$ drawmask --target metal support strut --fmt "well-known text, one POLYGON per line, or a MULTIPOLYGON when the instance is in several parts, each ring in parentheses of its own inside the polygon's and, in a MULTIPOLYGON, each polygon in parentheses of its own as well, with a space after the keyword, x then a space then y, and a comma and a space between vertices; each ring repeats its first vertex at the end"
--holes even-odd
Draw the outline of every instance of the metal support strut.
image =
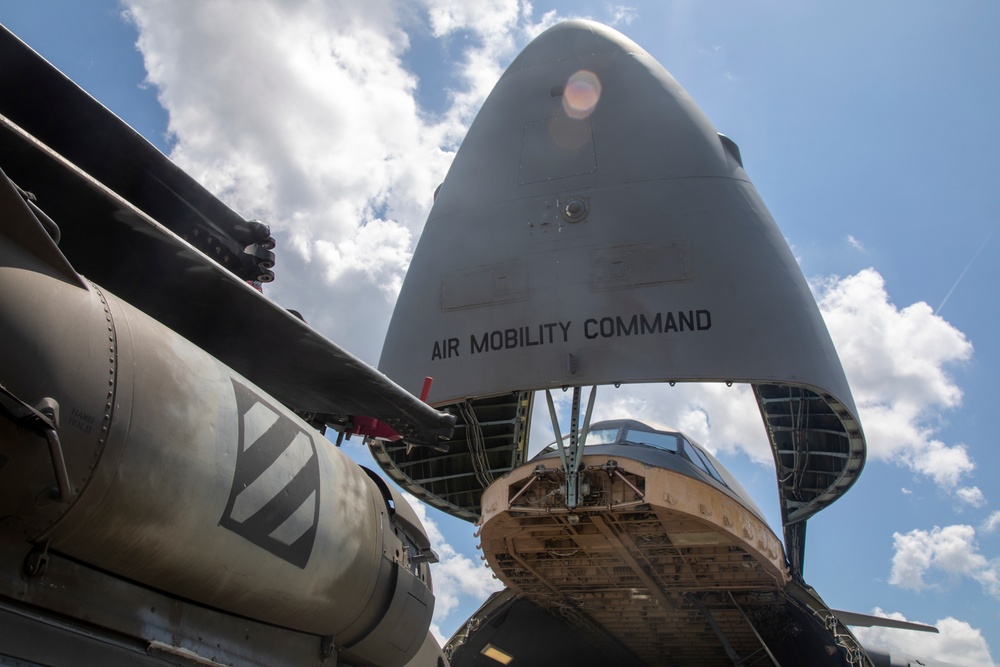
POLYGON ((0 415, 7 418, 15 424, 29 429, 46 440, 56 483, 56 491, 52 496, 61 502, 68 502, 74 493, 67 469, 64 455, 58 433, 58 404, 54 399, 44 398, 37 409, 19 398, 0 383, 0 415))
POLYGON ((566 508, 573 509, 580 503, 579 490, 579 472, 582 455, 590 425, 597 389, 596 385, 591 387, 587 408, 581 425, 580 421, 581 387, 573 387, 568 443, 564 443, 559 426, 558 418, 550 390, 546 390, 546 397, 560 459, 565 476, 565 488, 566 508))
POLYGON ((689 593, 685 597, 704 617, 710 627, 722 646, 727 656, 731 660, 734 667, 745 667, 745 664, 731 645, 722 629, 716 621, 710 610, 706 607, 698 596, 689 593))

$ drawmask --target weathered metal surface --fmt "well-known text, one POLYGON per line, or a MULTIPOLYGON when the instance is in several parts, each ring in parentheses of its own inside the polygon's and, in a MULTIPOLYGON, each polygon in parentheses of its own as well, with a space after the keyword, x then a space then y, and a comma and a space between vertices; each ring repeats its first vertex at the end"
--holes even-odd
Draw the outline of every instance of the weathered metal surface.
MULTIPOLYGON (((0 380, 4 387, 0 425, 0 516, 7 519, 3 540, 67 557, 84 566, 214 610, 217 615, 243 617, 312 635, 334 637, 341 655, 387 665, 402 665, 422 647, 433 608, 427 560, 430 547, 419 521, 407 504, 285 406, 201 348, 111 293, 73 278, 44 246, 45 233, 30 235, 24 230, 41 226, 5 178, 0 183, 0 293, 0 380), (24 413, 38 421, 30 406, 49 412, 60 441, 69 482, 69 493, 57 494, 51 443, 25 421, 24 413)), ((71 579, 60 584, 72 617, 87 618, 86 600, 101 588, 75 588, 71 579)), ((17 591, 3 587, 0 597, 16 598, 17 591)), ((29 568, 32 575, 44 570, 41 559, 29 568)))
POLYGON ((490 487, 484 495, 480 535, 483 552, 491 568, 506 585, 541 608, 578 618, 578 624, 596 624, 649 664, 661 664, 667 655, 678 664, 729 665, 727 656, 687 595, 701 595, 741 656, 760 649, 753 630, 725 594, 732 594, 762 613, 784 616, 782 592, 789 576, 779 540, 756 514, 729 495, 694 477, 618 456, 609 468, 607 456, 587 454, 582 458, 586 494, 572 513, 563 507, 563 476, 554 459, 524 465, 490 487))

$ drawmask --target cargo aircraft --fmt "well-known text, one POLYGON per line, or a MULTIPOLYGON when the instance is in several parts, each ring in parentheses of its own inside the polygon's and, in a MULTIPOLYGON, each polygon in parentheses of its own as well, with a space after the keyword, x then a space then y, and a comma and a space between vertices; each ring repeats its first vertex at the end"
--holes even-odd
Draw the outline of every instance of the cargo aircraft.
POLYGON ((484 560, 505 586, 464 624, 445 646, 452 665, 704 665, 845 666, 906 665, 908 658, 862 647, 848 626, 875 624, 934 631, 928 627, 832 610, 803 579, 807 520, 850 490, 865 464, 866 443, 847 381, 820 312, 785 240, 746 173, 738 145, 716 129, 667 70, 639 46, 611 28, 587 21, 568 21, 541 34, 514 59, 479 112, 438 192, 397 301, 378 368, 413 392, 433 376, 428 402, 458 417, 447 451, 372 440, 370 448, 388 476, 425 502, 476 524, 484 560), (782 520, 780 540, 738 482, 707 451, 680 432, 623 419, 591 424, 598 386, 682 382, 750 383, 774 457, 782 520), (535 397, 544 394, 557 442, 529 461, 529 437, 535 397), (572 391, 567 428, 551 392, 572 391))
POLYGON ((802 579, 806 520, 848 490, 863 467, 866 443, 835 351, 795 261, 745 173, 737 145, 716 131, 665 69, 625 37, 599 24, 572 20, 539 35, 511 65, 475 121, 438 193, 392 320, 378 373, 253 288, 274 278, 274 241, 267 226, 232 211, 9 32, 0 29, 0 622, 0 665, 266 665, 422 666, 515 664, 722 665, 906 665, 906 659, 862 648, 846 625, 890 621, 832 611, 802 579), (685 434, 627 419, 590 424, 597 387, 626 382, 750 382, 774 452, 781 500, 784 547, 735 478, 685 434), (408 501, 381 476, 350 461, 323 434, 364 437, 387 476, 436 507, 478 524, 486 560, 507 587, 484 604, 441 650, 431 633, 433 547, 408 501), (546 392, 557 442, 529 462, 528 435, 535 393, 546 392), (572 390, 571 427, 562 438, 550 391, 572 390))

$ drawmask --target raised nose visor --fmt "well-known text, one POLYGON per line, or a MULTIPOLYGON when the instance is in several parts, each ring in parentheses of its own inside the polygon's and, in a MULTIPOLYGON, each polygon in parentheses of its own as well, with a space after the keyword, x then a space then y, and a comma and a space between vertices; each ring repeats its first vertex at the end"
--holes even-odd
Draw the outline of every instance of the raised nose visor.
POLYGON ((569 21, 549 29, 526 47, 502 76, 471 127, 436 198, 398 300, 378 367, 410 391, 419 391, 425 376, 435 377, 429 400, 462 415, 448 454, 375 445, 375 454, 391 476, 429 502, 466 518, 478 517, 480 495, 490 480, 524 462, 532 391, 553 387, 640 382, 745 382, 753 384, 776 458, 793 568, 798 569, 802 539, 794 527, 848 489, 863 465, 865 447, 852 398, 834 348, 809 289, 785 241, 744 170, 736 144, 721 136, 671 75, 636 44, 611 29, 588 21, 569 21))

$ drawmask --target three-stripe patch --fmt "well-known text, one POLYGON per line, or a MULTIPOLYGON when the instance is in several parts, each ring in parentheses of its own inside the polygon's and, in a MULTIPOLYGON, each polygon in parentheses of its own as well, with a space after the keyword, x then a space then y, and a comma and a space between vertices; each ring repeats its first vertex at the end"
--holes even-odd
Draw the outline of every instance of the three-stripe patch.
POLYGON ((219 524, 273 554, 301 568, 305 568, 313 549, 317 530, 320 498, 320 478, 318 457, 312 435, 298 422, 277 409, 247 387, 233 380, 239 418, 239 440, 234 478, 228 503, 219 524))

